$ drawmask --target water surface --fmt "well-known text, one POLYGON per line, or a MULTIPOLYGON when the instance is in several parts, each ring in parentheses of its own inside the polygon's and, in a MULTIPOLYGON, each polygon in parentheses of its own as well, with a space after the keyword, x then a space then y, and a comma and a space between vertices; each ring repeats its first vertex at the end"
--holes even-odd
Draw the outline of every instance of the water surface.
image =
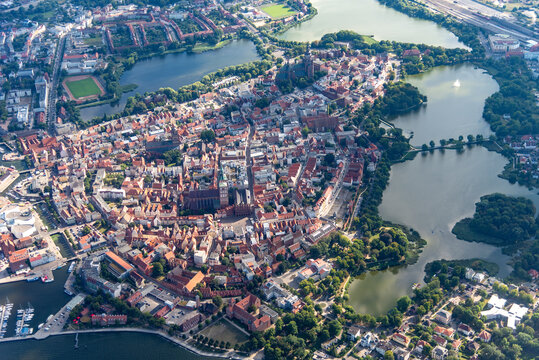
POLYGON ((239 40, 219 49, 202 53, 190 54, 184 52, 168 54, 163 56, 158 56, 138 62, 131 69, 124 72, 120 79, 120 85, 135 84, 139 85, 134 91, 124 94, 118 103, 114 105, 109 104, 81 109, 81 116, 85 121, 97 117, 101 117, 105 114, 109 115, 121 112, 124 108, 128 97, 139 93, 152 92, 164 87, 170 87, 174 89, 199 81, 202 77, 210 73, 226 67, 250 62, 258 59, 255 46, 248 40, 239 40))
MULTIPOLYGON (((67 271, 68 267, 66 266, 53 272, 55 280, 50 283, 42 283, 40 280, 32 282, 21 281, 0 285, 0 304, 4 304, 9 300, 14 306, 8 325, 6 337, 14 336, 15 332, 17 309, 22 308, 27 308, 29 303, 35 309, 34 318, 30 323, 36 333, 39 324, 44 323, 47 317, 52 314, 55 314, 72 298, 64 293, 64 285, 68 275, 67 271)), ((1 353, 1 346, 0 344, 0 355, 1 353)))
POLYGON ((428 242, 417 263, 384 271, 368 273, 352 283, 349 290, 351 305, 358 311, 378 314, 383 313, 393 306, 398 298, 412 293, 411 286, 415 283, 422 283, 425 264, 438 259, 458 259, 479 258, 497 263, 500 267, 500 276, 507 276, 512 269, 507 264, 509 258, 501 253, 500 248, 489 245, 458 240, 451 232, 453 225, 462 218, 473 215, 475 204, 481 196, 496 192, 514 196, 524 196, 532 200, 537 208, 539 204, 539 197, 534 193, 521 186, 511 184, 496 175, 502 171, 506 161, 503 157, 482 147, 475 147, 460 154, 455 151, 438 151, 426 156, 418 155, 414 160, 392 166, 390 183, 379 208, 380 214, 384 219, 414 228, 428 242))
POLYGON ((0 344, 0 352, 2 360, 94 360, 98 359, 109 360, 138 360, 161 359, 196 360, 208 359, 208 357, 196 355, 157 335, 125 332, 107 333, 79 334, 79 349, 74 349, 75 335, 52 336, 44 340, 29 340, 0 344))
MULTIPOLYGON (((384 271, 367 273, 352 283, 349 290, 350 298, 349 303, 358 311, 364 313, 381 314, 393 307, 399 297, 411 294, 413 283, 422 283, 425 264, 438 259, 459 259, 480 258, 499 264, 501 277, 507 276, 511 270, 508 257, 502 254, 500 248, 480 243, 472 243, 459 240, 450 232, 454 224, 462 218, 472 216, 477 202, 481 196, 496 192, 514 196, 524 196, 532 200, 539 209, 539 196, 519 185, 513 185, 498 177, 507 161, 501 155, 478 146, 471 147, 465 146, 463 153, 449 150, 417 155, 414 160, 392 165, 390 180, 379 209, 381 218, 413 228, 428 242, 417 263, 384 271)), ((419 145, 444 138, 481 134, 486 136, 491 133, 487 124, 481 116, 484 99, 497 90, 497 84, 486 74, 470 65, 437 68, 425 74, 407 79, 428 96, 428 103, 420 110, 397 118, 392 122, 398 127, 414 133, 412 144, 419 145), (461 87, 453 88, 453 81, 460 79, 461 87)))
POLYGON ((312 4, 319 11, 315 17, 288 30, 280 36, 282 39, 296 41, 310 41, 319 40, 323 35, 344 30, 350 30, 365 35, 373 35, 375 39, 414 43, 422 43, 435 46, 442 46, 448 48, 464 47, 455 35, 433 22, 414 18, 382 5, 375 0, 311 0, 312 4))
POLYGON ((401 128, 407 133, 413 132, 412 145, 419 146, 427 144, 432 140, 438 145, 440 139, 457 138, 462 135, 466 139, 467 135, 475 135, 480 134, 487 137, 492 133, 488 124, 482 117, 484 100, 499 89, 498 85, 494 79, 482 69, 476 67, 470 64, 463 65, 438 67, 426 73, 406 77, 406 81, 417 87, 421 93, 427 96, 427 104, 412 112, 397 118, 392 122, 396 127, 401 128), (455 86, 457 81, 461 86, 455 86))

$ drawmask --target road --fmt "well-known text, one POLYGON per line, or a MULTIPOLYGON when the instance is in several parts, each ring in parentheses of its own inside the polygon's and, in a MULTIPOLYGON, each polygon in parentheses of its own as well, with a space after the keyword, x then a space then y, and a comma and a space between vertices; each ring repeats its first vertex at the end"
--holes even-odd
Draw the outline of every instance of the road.
POLYGON ((253 203, 255 195, 254 194, 254 178, 252 170, 253 162, 251 156, 251 142, 256 130, 254 124, 249 124, 249 133, 246 146, 245 158, 247 169, 248 184, 250 193, 247 197, 249 203, 253 203))
POLYGON ((52 76, 49 90, 49 94, 47 110, 46 117, 47 115, 47 122, 49 126, 49 132, 51 135, 55 133, 56 113, 56 103, 58 90, 58 82, 60 75, 60 68, 65 45, 65 35, 61 35, 59 40, 54 59, 53 75, 52 76))
MULTIPOLYGON (((38 337, 37 334, 25 337, 12 337, 0 339, 0 343, 6 342, 30 340, 31 339, 43 339, 50 336, 63 335, 74 335, 82 333, 101 333, 124 332, 144 333, 147 334, 158 335, 184 348, 193 353, 204 356, 208 358, 237 359, 246 359, 243 357, 235 354, 233 350, 227 350, 222 354, 210 352, 202 351, 187 343, 186 341, 176 337, 171 336, 166 333, 161 331, 139 328, 105 328, 97 329, 79 330, 57 331, 53 332, 49 331, 45 337, 38 337)), ((75 338, 73 341, 75 345, 75 338)))
MULTIPOLYGON (((363 198, 362 197, 363 193, 368 189, 367 187, 360 192, 355 201, 354 206, 346 222, 343 226, 343 229, 349 231, 352 224, 353 220, 359 212, 363 198)), ((359 188, 358 191, 360 190, 359 188)))
POLYGON ((334 189, 329 199, 322 204, 322 208, 320 209, 318 217, 322 217, 326 216, 329 211, 332 208, 335 201, 339 195, 341 190, 343 186, 343 181, 345 176, 348 171, 348 167, 350 162, 349 158, 345 158, 343 162, 344 164, 334 188, 334 189))

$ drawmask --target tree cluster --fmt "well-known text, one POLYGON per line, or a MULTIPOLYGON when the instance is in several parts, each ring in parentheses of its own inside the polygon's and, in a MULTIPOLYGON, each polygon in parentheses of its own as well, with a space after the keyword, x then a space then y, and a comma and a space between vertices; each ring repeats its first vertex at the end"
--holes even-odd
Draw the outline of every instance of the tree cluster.
POLYGON ((480 233, 497 238, 503 239, 505 244, 511 244, 528 239, 534 235, 536 229, 535 212, 535 208, 531 200, 521 197, 516 198, 497 193, 481 197, 480 202, 476 203, 476 209, 472 219, 469 224, 471 229, 480 233))

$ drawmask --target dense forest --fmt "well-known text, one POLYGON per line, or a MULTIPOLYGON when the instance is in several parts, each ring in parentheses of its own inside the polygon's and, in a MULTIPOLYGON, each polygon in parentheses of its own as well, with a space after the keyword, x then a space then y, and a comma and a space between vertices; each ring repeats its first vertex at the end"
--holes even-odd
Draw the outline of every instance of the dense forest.
POLYGON ((534 236, 536 231, 535 208, 532 202, 526 198, 520 197, 516 198, 497 193, 481 197, 480 202, 476 203, 476 209, 472 219, 464 219, 455 225, 453 232, 460 238, 464 240, 485 242, 501 246, 510 245, 527 240, 534 236))
POLYGON ((534 88, 537 87, 537 82, 533 80, 533 76, 523 59, 515 57, 511 57, 507 59, 496 60, 488 59, 483 62, 481 66, 489 70, 500 86, 500 90, 486 99, 484 107, 483 116, 498 136, 539 133, 539 109, 536 104, 536 100, 534 94, 534 88))
POLYGON ((514 260, 512 276, 518 279, 531 280, 531 276, 527 272, 533 269, 534 270, 539 270, 539 240, 535 239, 529 246, 520 249, 520 255, 514 260))
POLYGON ((421 105, 422 103, 427 101, 427 97, 421 94, 416 87, 408 83, 399 83, 395 84, 386 84, 386 92, 383 99, 381 109, 382 115, 387 116, 394 116, 404 112, 409 111, 421 105))
POLYGON ((388 227, 375 229, 366 232, 362 238, 351 240, 340 234, 336 233, 322 240, 310 249, 310 256, 314 258, 323 257, 329 257, 334 259, 338 269, 345 270, 350 274, 356 276, 368 269, 378 268, 401 264, 405 258, 412 257, 417 249, 423 244, 418 234, 412 230, 396 227, 388 227), (367 255, 368 260, 364 261, 367 255))

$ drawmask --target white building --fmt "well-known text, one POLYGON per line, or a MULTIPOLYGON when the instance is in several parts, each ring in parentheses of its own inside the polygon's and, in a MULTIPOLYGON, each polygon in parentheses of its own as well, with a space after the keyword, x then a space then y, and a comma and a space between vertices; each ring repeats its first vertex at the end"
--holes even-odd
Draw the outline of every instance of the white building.
POLYGON ((127 196, 124 189, 106 188, 100 188, 97 193, 104 199, 123 199, 127 196))
POLYGON ((194 253, 194 261, 196 265, 201 265, 206 263, 207 258, 207 254, 205 251, 201 250, 196 250, 194 253))
POLYGON ((512 329, 516 329, 516 327, 524 316, 529 310, 527 307, 524 307, 517 304, 512 304, 508 310, 505 309, 506 299, 500 298, 494 293, 487 304, 488 310, 481 312, 481 315, 486 317, 487 321, 501 319, 505 319, 507 323, 507 327, 512 329))
POLYGON ((495 35, 489 35, 488 39, 491 48, 493 52, 501 53, 515 50, 519 49, 520 45, 519 41, 505 34, 497 34, 495 35))

